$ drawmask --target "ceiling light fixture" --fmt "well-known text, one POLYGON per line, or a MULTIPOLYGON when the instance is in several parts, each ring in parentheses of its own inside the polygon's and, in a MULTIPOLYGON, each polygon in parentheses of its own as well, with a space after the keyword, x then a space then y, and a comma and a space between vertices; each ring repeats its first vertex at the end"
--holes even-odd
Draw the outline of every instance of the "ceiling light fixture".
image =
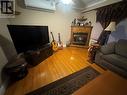
POLYGON ((64 4, 68 4, 66 5, 71 4, 74 2, 71 0, 62 0, 60 1, 64 4))

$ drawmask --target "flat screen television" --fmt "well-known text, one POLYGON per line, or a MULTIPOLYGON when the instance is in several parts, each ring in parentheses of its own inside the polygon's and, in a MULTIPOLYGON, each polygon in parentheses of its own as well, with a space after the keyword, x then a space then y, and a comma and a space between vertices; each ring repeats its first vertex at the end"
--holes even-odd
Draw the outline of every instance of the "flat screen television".
POLYGON ((49 39, 48 26, 41 26, 25 25, 7 25, 8 28, 12 39, 15 47, 17 51, 17 53, 26 52, 30 50, 35 50, 41 48, 45 45, 49 43, 49 39))

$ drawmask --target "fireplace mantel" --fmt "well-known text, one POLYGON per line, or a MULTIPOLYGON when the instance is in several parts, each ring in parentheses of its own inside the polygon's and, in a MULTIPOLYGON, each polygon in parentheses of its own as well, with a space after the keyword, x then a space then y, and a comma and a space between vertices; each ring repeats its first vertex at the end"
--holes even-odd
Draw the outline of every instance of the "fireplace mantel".
POLYGON ((92 26, 71 26, 71 46, 85 47, 88 47, 89 43, 90 36, 91 34, 92 26))

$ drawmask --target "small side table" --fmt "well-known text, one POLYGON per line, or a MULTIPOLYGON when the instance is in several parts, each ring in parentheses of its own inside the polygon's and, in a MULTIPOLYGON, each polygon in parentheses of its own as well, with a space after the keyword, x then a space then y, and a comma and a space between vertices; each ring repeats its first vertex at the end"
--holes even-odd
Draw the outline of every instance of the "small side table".
POLYGON ((96 52, 100 47, 100 45, 98 44, 93 44, 89 47, 88 52, 88 59, 89 57, 88 61, 91 63, 94 63, 95 59, 96 52))
POLYGON ((19 56, 15 58, 6 64, 4 68, 5 69, 5 73, 10 76, 11 79, 14 80, 19 80, 23 78, 27 75, 28 72, 27 67, 27 63, 23 57, 21 56, 20 58, 19 56))

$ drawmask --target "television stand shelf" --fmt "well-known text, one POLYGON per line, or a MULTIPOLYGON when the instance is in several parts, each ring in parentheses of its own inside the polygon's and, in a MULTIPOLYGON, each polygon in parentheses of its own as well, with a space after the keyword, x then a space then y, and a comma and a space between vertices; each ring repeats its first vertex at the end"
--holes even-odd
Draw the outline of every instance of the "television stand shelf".
POLYGON ((35 51, 29 51, 26 53, 25 54, 26 60, 28 63, 29 64, 33 66, 37 65, 53 54, 53 52, 52 48, 50 44, 48 44, 39 49, 35 51))

